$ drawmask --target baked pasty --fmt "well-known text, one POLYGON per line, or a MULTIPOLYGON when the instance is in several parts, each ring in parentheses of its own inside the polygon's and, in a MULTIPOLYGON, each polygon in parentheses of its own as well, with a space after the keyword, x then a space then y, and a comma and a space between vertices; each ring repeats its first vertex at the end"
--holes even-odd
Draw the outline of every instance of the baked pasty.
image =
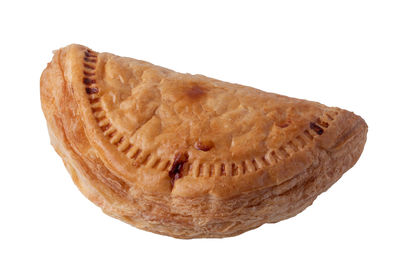
POLYGON ((362 118, 345 110, 327 107, 321 104, 265 92, 249 87, 225 82, 199 75, 183 74, 142 61, 106 53, 98 53, 79 45, 71 45, 55 52, 53 59, 41 75, 41 98, 43 111, 47 120, 52 145, 62 158, 75 183, 84 195, 110 215, 144 230, 179 238, 220 237, 234 236, 267 223, 277 222, 296 215, 312 203, 314 199, 339 179, 358 159, 366 142, 367 126, 362 118))

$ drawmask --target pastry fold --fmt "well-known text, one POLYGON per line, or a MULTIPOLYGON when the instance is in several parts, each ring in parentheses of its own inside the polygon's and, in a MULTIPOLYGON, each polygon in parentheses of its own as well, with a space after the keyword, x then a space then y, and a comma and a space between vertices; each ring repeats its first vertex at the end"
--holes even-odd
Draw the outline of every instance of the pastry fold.
POLYGON ((84 195, 110 215, 144 230, 179 238, 218 237, 234 236, 268 222, 276 222, 294 216, 309 206, 318 195, 326 190, 357 162, 366 141, 367 126, 362 118, 346 110, 328 107, 318 103, 264 92, 254 88, 225 82, 199 75, 183 74, 142 61, 106 53, 98 53, 78 44, 55 51, 53 59, 41 75, 41 103, 47 122, 52 145, 63 160, 75 183, 84 195))

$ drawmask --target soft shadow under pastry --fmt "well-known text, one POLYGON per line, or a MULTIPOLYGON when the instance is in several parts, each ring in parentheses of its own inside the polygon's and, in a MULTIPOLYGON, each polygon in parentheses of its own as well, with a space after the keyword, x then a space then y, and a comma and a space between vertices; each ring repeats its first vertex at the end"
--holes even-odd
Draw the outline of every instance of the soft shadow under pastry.
POLYGON ((84 195, 110 215, 144 230, 179 238, 220 237, 234 236, 269 222, 276 222, 294 216, 310 205, 318 195, 326 190, 357 162, 366 141, 367 126, 362 118, 346 110, 328 107, 321 104, 265 92, 249 87, 225 82, 199 75, 183 74, 142 61, 106 53, 98 53, 78 44, 57 50, 41 77, 41 98, 43 111, 47 120, 52 145, 63 160, 75 183, 84 195))

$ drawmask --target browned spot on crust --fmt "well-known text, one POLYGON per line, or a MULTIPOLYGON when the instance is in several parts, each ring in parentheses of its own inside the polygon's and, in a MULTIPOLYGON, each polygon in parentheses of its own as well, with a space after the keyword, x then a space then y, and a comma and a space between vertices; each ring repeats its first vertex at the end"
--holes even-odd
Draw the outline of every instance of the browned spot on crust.
POLYGON ((221 176, 226 176, 225 165, 226 164, 221 164, 221 176))
POLYGON ((84 61, 92 63, 96 63, 96 59, 93 59, 86 57, 85 56, 84 61))
POLYGON ((108 124, 99 128, 103 129, 101 130, 104 131, 108 130, 111 126, 111 124, 108 124))
POLYGON ((94 94, 99 92, 98 89, 99 88, 93 88, 87 87, 86 89, 86 93, 89 94, 94 94))
POLYGON ((214 147, 214 145, 212 141, 206 140, 202 140, 204 141, 197 141, 194 145, 194 147, 198 150, 204 151, 208 151, 214 147))
POLYGON ((114 144, 118 146, 124 141, 124 136, 122 136, 119 140, 119 141, 114 144))
POLYGON ((174 186, 174 181, 182 177, 182 173, 184 165, 188 160, 188 154, 186 153, 178 153, 176 155, 173 163, 168 174, 171 179, 171 185, 174 186))
POLYGON ((317 123, 323 127, 327 128, 328 126, 329 128, 329 123, 326 122, 321 120, 319 117, 317 120, 317 123))
POLYGON ((96 74, 92 72, 83 71, 85 72, 83 72, 85 76, 93 76, 96 74))
POLYGON ((83 81, 84 84, 89 85, 96 83, 96 81, 94 79, 84 78, 83 81))
POLYGON ((310 128, 314 131, 319 135, 322 135, 324 131, 322 128, 315 123, 313 122, 310 123, 310 128))
POLYGON ((276 125, 281 128, 286 128, 291 124, 291 120, 285 120, 287 121, 282 121, 277 123, 276 125))
POLYGON ((284 123, 276 125, 281 128, 285 128, 289 126, 289 124, 287 123, 284 123))
POLYGON ((206 93, 205 89, 196 84, 194 85, 186 91, 187 96, 192 99, 196 99, 206 94, 206 93))
POLYGON ((86 51, 85 52, 85 56, 88 57, 96 57, 96 54, 93 52, 88 50, 86 51))
POLYGON ((95 70, 95 67, 85 63, 83 64, 85 68, 93 70, 95 70))

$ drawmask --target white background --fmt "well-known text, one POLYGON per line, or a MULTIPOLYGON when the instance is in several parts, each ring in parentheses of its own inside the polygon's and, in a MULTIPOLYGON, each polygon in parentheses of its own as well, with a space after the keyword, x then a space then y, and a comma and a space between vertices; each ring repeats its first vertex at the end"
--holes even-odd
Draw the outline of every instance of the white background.
POLYGON ((0 113, 1 117, 0 140, 0 266, 289 266, 399 266, 400 238, 400 165, 399 146, 400 124, 399 118, 400 62, 400 1, 183 1, 100 1, 90 2, 68 1, 0 1, 0 113), (269 224, 236 237, 223 239, 179 240, 142 231, 106 216, 80 193, 73 183, 58 156, 50 145, 39 97, 39 76, 52 56, 52 51, 71 43, 84 44, 97 51, 107 51, 144 60, 182 72, 199 73, 219 79, 248 85, 268 91, 316 101, 350 110, 362 116, 369 125, 368 140, 363 154, 356 166, 345 174, 330 190, 319 197, 312 206, 294 218, 275 224, 269 224))

